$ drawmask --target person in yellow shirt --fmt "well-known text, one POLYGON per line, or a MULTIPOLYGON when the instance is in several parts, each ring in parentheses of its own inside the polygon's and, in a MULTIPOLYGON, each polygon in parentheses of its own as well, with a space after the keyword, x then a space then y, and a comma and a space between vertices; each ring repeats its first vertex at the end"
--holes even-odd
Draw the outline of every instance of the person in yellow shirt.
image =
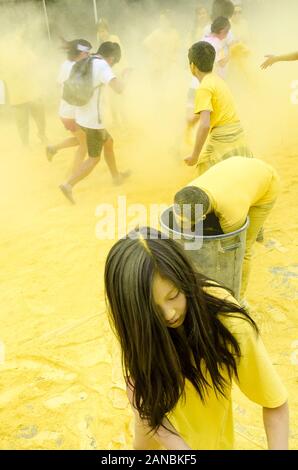
POLYGON ((216 54, 214 47, 210 44, 204 41, 199 41, 190 48, 188 56, 192 73, 199 81, 200 85, 196 92, 195 100, 194 115, 188 118, 188 123, 190 127, 199 122, 196 137, 195 144, 191 156, 185 158, 185 163, 190 166, 197 165, 199 174, 202 174, 219 161, 226 159, 234 155, 249 157, 253 156, 247 145, 245 135, 237 113, 232 95, 226 83, 219 76, 212 72, 216 54))
MULTIPOLYGON (((243 226, 248 216, 249 222, 246 239, 246 246, 242 273, 241 298, 243 298, 248 283, 252 253, 252 248, 257 238, 259 232, 273 207, 279 192, 279 176, 272 166, 256 158, 251 159, 234 156, 215 165, 205 173, 194 180, 187 186, 175 194, 174 201, 176 207, 182 207, 182 220, 183 218, 183 204, 190 204, 192 208, 197 204, 202 204, 204 216, 212 212, 216 215, 224 233, 234 232, 243 226)), ((199 221, 193 220, 188 221, 183 219, 184 227, 195 225, 199 221)), ((193 215, 196 212, 192 210, 193 215)))
POLYGON ((179 34, 173 25, 171 11, 167 10, 161 12, 159 19, 159 26, 155 29, 144 39, 143 44, 148 62, 149 73, 154 83, 154 86, 161 83, 166 84, 169 77, 177 65, 179 57, 179 50, 181 46, 181 39, 179 34))
POLYGON ((46 121, 44 104, 41 98, 42 92, 40 72, 40 62, 30 46, 26 44, 21 32, 18 36, 9 35, 2 40, 0 55, 1 71, 1 78, 5 81, 7 88, 7 98, 15 116, 16 127, 21 141, 25 147, 29 147, 30 121, 31 116, 36 126, 39 140, 43 143, 47 142, 46 131, 46 121), (22 51, 21 55, 18 51, 22 51))
POLYGON ((227 291, 197 272, 181 246, 172 239, 166 239, 163 234, 149 227, 142 227, 130 233, 115 244, 108 255, 105 268, 105 286, 108 303, 109 319, 120 343, 122 351, 124 377, 127 385, 127 393, 135 416, 134 448, 138 450, 153 449, 162 446, 169 450, 219 450, 232 449, 234 445, 232 387, 233 381, 248 398, 262 407, 264 423, 269 449, 288 449, 288 415, 287 392, 272 365, 254 321, 227 291))
POLYGON ((115 42, 119 44, 122 50, 122 45, 118 36, 110 33, 110 30, 108 21, 104 18, 100 18, 97 24, 97 36, 98 46, 105 42, 115 42))

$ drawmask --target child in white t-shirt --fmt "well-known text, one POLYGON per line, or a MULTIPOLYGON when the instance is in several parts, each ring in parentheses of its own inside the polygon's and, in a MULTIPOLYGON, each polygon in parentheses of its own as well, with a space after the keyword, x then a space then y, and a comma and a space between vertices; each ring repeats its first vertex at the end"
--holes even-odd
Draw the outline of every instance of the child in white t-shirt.
POLYGON ((121 57, 121 50, 119 44, 107 41, 109 42, 102 43, 93 59, 92 64, 93 85, 94 89, 93 94, 87 104, 81 106, 77 106, 75 112, 75 122, 85 134, 86 138, 88 153, 88 157, 68 179, 65 183, 60 185, 60 189, 68 200, 73 204, 75 204, 72 193, 72 188, 80 181, 89 175, 98 163, 99 163, 102 149, 104 148, 104 156, 115 185, 121 184, 125 178, 129 176, 129 172, 119 172, 116 163, 112 138, 103 125, 101 113, 101 90, 104 85, 108 85, 117 93, 121 94, 124 87, 122 81, 117 78, 113 72, 111 67, 119 61, 121 57))
POLYGON ((214 71, 224 79, 225 79, 226 75, 226 68, 229 58, 229 54, 227 50, 225 42, 230 32, 231 27, 230 23, 228 19, 224 17, 219 17, 214 20, 211 26, 211 31, 209 34, 205 34, 202 40, 211 44, 214 48, 216 52, 214 71))
POLYGON ((59 108, 59 116, 66 130, 71 132, 72 136, 55 145, 48 145, 46 148, 46 154, 49 161, 51 161, 56 153, 60 150, 78 145, 76 152, 71 172, 76 171, 79 166, 84 159, 87 151, 85 134, 75 122, 75 111, 76 107, 68 103, 62 98, 64 82, 69 78, 73 65, 80 60, 88 57, 92 46, 89 42, 83 39, 77 39, 72 41, 64 41, 64 48, 67 54, 67 60, 61 65, 57 79, 57 82, 61 88, 61 98, 59 108))

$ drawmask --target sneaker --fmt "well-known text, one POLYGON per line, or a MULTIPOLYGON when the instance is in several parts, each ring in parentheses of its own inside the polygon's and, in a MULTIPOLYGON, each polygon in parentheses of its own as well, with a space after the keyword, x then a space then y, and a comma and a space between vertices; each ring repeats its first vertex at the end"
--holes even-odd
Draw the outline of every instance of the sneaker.
POLYGON ((46 156, 49 162, 51 162, 54 156, 57 152, 57 151, 54 146, 50 146, 50 145, 46 147, 46 156))
POLYGON ((128 178, 131 174, 131 172, 132 171, 128 170, 124 172, 119 172, 118 176, 113 178, 113 184, 116 186, 118 186, 122 184, 126 178, 128 178))
POLYGON ((74 205, 75 203, 72 193, 72 187, 70 185, 66 184, 61 184, 59 187, 62 192, 67 199, 74 205))

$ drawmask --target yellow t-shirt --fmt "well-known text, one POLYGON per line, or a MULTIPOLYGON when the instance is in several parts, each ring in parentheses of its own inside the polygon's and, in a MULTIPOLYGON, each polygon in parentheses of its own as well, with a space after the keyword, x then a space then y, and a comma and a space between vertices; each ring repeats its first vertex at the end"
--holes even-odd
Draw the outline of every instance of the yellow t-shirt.
POLYGON ((250 207, 254 207, 273 203, 278 195, 279 189, 279 178, 273 167, 259 159, 246 158, 235 156, 220 162, 209 169, 202 175, 191 182, 188 186, 195 186, 205 191, 208 195, 211 201, 215 215, 218 217, 221 227, 224 233, 228 233, 237 230, 243 226, 247 217, 250 207))
POLYGON ((225 81, 213 72, 205 76, 201 82, 199 87, 196 92, 194 112, 198 114, 203 111, 206 110, 211 112, 211 129, 216 127, 234 123, 239 121, 239 120, 232 95, 225 81))
MULTIPOLYGON (((211 388, 204 404, 191 383, 187 380, 185 390, 185 400, 181 398, 172 413, 167 416, 175 428, 193 450, 225 450, 233 448, 234 440, 232 402, 231 396, 232 384, 226 387, 226 397, 217 396, 211 388)), ((239 318, 222 316, 221 321, 232 333, 240 344, 241 356, 237 366, 239 382, 235 377, 233 380, 244 394, 251 400, 263 407, 273 408, 283 405, 287 400, 287 392, 272 364, 262 341, 253 328, 246 320, 239 318)), ((224 375, 229 383, 227 371, 224 375)), ((206 378, 210 380, 208 374, 205 374, 206 378)), ((225 292, 221 289, 215 289, 218 291, 225 292)))

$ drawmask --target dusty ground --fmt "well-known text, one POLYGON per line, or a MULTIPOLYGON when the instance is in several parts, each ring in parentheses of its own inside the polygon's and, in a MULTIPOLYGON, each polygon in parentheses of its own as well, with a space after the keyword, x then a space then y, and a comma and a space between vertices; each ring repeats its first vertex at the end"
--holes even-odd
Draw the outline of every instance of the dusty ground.
MULTIPOLYGON (((117 195, 126 195, 129 203, 169 203, 175 190, 193 177, 193 169, 185 168, 171 146, 160 146, 151 128, 118 139, 117 149, 121 166, 135 169, 130 181, 120 188, 112 186, 104 163, 74 191, 78 204, 72 208, 56 188, 67 172, 72 156, 72 150, 63 151, 50 165, 45 159, 43 147, 32 137, 32 150, 26 152, 19 146, 12 121, 2 119, 0 123, 4 138, 1 143, 0 176, 0 209, 1 213, 0 266, 1 327, 0 332, 0 449, 131 449, 131 415, 122 382, 118 347, 107 322, 103 292, 103 272, 105 257, 114 240, 99 240, 96 236, 96 206, 103 202, 117 204, 117 195)), ((259 155, 276 166, 284 180, 282 194, 266 226, 265 243, 256 247, 248 298, 273 361, 289 391, 291 412, 291 448, 298 448, 298 403, 297 399, 298 337, 297 305, 298 291, 297 200, 297 143, 286 146, 278 140, 269 151, 259 155)), ((235 390, 236 447, 242 449, 265 449, 265 438, 259 409, 235 390)), ((66 136, 53 112, 49 117, 48 133, 52 140, 66 136)))

